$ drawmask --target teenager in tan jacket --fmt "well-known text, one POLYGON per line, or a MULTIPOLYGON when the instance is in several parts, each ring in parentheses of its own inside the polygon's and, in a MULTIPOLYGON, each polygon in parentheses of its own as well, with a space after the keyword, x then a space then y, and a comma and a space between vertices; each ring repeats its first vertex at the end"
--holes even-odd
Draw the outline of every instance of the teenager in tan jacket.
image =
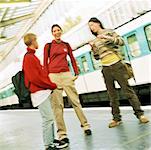
POLYGON ((109 123, 109 127, 111 128, 117 126, 121 123, 121 116, 119 106, 119 101, 115 86, 114 81, 117 81, 127 97, 134 111, 135 116, 139 119, 141 123, 146 123, 150 121, 144 115, 144 111, 140 108, 141 105, 139 100, 133 89, 129 86, 128 79, 128 74, 126 69, 125 66, 121 60, 119 53, 120 50, 119 47, 124 45, 124 42, 122 38, 113 30, 109 29, 105 29, 102 24, 98 19, 94 17, 89 20, 88 24, 92 34, 96 36, 96 39, 90 42, 90 44, 94 53, 94 55, 98 55, 98 56, 101 61, 103 68, 102 72, 104 77, 105 82, 110 100, 110 102, 112 109, 113 120, 109 123))

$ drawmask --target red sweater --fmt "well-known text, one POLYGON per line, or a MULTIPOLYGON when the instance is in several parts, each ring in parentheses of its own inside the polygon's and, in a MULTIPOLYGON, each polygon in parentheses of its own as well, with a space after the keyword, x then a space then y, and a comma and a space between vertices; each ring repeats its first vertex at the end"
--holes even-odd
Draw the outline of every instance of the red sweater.
POLYGON ((57 87, 55 83, 52 83, 49 79, 48 74, 43 69, 38 58, 34 55, 35 51, 35 50, 28 48, 27 49, 28 53, 26 54, 25 55, 23 61, 23 67, 25 78, 25 85, 28 87, 30 81, 30 89, 31 93, 33 93, 40 90, 49 89, 53 90, 54 89, 57 87))
POLYGON ((44 65, 48 70, 49 73, 56 73, 65 72, 69 71, 68 63, 67 59, 67 55, 69 55, 75 74, 77 75, 79 74, 77 66, 76 61, 73 55, 72 50, 69 44, 62 41, 59 43, 57 43, 54 39, 51 44, 50 56, 48 60, 48 45, 49 47, 48 43, 45 45, 44 50, 44 65))

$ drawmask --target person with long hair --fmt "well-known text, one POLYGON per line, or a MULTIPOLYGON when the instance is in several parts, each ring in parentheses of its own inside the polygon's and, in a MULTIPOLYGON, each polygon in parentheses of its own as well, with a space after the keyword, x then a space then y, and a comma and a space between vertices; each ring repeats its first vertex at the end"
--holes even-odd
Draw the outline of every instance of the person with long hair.
POLYGON ((92 33, 92 34, 97 37, 89 43, 91 45, 93 53, 94 53, 94 58, 96 55, 98 60, 98 56, 101 61, 103 67, 102 71, 110 100, 110 104, 112 109, 111 114, 112 112, 113 117, 112 121, 109 124, 109 128, 115 127, 119 125, 121 122, 121 116, 119 106, 119 101, 114 82, 117 81, 121 88, 124 92, 128 99, 134 111, 134 113, 141 123, 145 123, 149 122, 148 118, 144 116, 144 112, 141 108, 141 105, 139 100, 133 89, 129 86, 128 79, 128 74, 124 63, 121 58, 120 52, 120 48, 119 47, 124 45, 124 42, 122 38, 113 30, 109 29, 105 29, 102 24, 101 21, 94 17, 88 21, 88 25, 92 33))
POLYGON ((54 113, 55 118, 57 127, 57 131, 59 140, 69 143, 69 140, 67 136, 67 133, 65 124, 63 114, 64 105, 62 92, 65 91, 67 95, 68 99, 71 103, 74 109, 83 129, 85 134, 87 135, 91 135, 90 125, 89 124, 82 110, 82 109, 77 91, 75 88, 74 80, 76 80, 79 74, 77 66, 76 61, 73 55, 72 50, 69 44, 61 40, 62 30, 62 29, 58 24, 54 24, 51 28, 51 31, 54 38, 54 40, 52 40, 51 45, 47 43, 44 48, 44 65, 47 70, 49 74, 50 79, 55 83, 62 88, 62 90, 54 89, 52 95, 52 106, 54 113), (72 75, 69 68, 67 58, 69 55, 75 75, 75 76, 72 75))

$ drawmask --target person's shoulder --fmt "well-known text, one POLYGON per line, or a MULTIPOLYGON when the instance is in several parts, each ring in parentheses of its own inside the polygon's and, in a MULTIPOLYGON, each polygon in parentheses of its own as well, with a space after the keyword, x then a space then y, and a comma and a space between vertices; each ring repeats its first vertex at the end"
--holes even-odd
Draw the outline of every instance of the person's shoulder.
POLYGON ((113 31, 115 29, 110 28, 107 28, 103 30, 109 31, 113 31))
POLYGON ((107 35, 114 36, 112 35, 116 32, 112 29, 105 29, 105 34, 107 35))
POLYGON ((28 52, 23 56, 26 57, 33 57, 36 56, 32 53, 28 52))
POLYGON ((51 44, 53 43, 51 42, 47 43, 46 43, 44 47, 47 47, 51 44))
POLYGON ((60 41, 63 43, 67 45, 69 45, 69 43, 65 41, 60 41))
POLYGON ((24 59, 27 61, 37 61, 38 58, 33 54, 31 53, 27 53, 24 55, 24 59))
POLYGON ((114 29, 112 29, 108 28, 110 29, 105 29, 105 32, 114 32, 114 29))
POLYGON ((70 49, 71 46, 70 45, 68 42, 62 41, 62 43, 68 47, 70 49))

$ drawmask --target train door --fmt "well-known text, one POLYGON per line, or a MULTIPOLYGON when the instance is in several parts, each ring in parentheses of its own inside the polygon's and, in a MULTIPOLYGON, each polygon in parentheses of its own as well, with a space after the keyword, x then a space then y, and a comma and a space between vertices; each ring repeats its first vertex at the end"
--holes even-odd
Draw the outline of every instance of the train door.
POLYGON ((146 37, 146 39, 148 46, 149 52, 151 52, 151 24, 149 24, 145 26, 144 29, 146 37))
POLYGON ((148 66, 149 62, 149 59, 147 55, 148 52, 146 51, 147 47, 147 44, 143 27, 140 27, 135 30, 131 32, 130 32, 124 36, 125 41, 126 45, 127 53, 129 59, 132 65, 133 70, 135 78, 136 83, 134 84, 140 84, 149 82, 149 76, 148 78, 149 70, 148 66))

